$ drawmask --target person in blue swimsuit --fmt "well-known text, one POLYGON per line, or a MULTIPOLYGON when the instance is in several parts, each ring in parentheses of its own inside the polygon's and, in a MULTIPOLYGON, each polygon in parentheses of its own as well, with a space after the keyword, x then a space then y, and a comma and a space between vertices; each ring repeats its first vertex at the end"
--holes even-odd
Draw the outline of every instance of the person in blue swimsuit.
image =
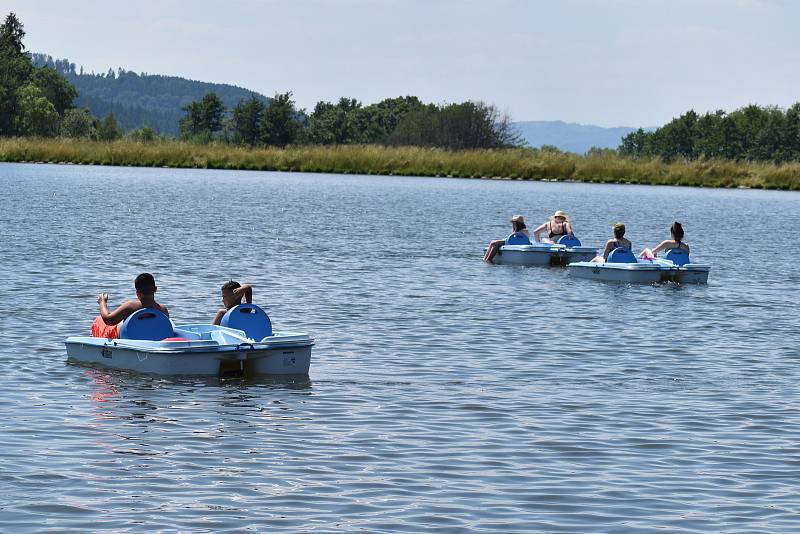
POLYGON ((564 211, 558 210, 548 220, 533 231, 534 240, 538 242, 549 243, 556 243, 561 236, 573 234, 573 229, 569 217, 564 211), (540 234, 546 230, 548 231, 548 237, 540 239, 540 234))

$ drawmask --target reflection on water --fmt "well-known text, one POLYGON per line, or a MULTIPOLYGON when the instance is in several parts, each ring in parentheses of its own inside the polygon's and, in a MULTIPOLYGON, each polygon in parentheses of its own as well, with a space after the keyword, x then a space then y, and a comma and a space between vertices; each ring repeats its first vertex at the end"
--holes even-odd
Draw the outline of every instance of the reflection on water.
POLYGON ((785 532, 800 529, 795 477, 799 456, 797 288, 791 255, 775 253, 773 243, 790 242, 800 227, 799 195, 790 193, 407 178, 21 165, 0 165, 0 244, 0 355, 7 371, 0 376, 0 531, 407 531, 666 531, 785 532), (256 301, 268 310, 277 329, 310 332, 315 338, 310 378, 158 377, 65 364, 64 337, 89 331, 98 291, 108 291, 114 304, 132 296, 132 279, 143 269, 156 274, 160 296, 178 323, 210 322, 219 304, 219 285, 231 278, 254 284, 256 301), (708 286, 620 286, 570 278, 564 269, 488 266, 479 261, 483 245, 507 232, 509 214, 522 213, 533 223, 559 208, 570 212, 583 243, 602 244, 615 220, 624 220, 635 248, 658 244, 674 219, 683 222, 695 259, 713 265, 708 286), (769 242, 742 221, 759 220, 764 213, 782 213, 769 242), (234 191, 247 200, 242 209, 224 211, 221 202, 234 191))

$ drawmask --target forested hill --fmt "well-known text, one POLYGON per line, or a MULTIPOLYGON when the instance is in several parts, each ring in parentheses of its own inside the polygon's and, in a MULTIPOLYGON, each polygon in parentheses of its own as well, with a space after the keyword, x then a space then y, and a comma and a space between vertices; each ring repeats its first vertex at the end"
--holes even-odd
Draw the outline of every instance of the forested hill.
MULTIPOLYGON (((581 154, 586 153, 591 147, 616 149, 620 146, 623 137, 636 130, 636 128, 626 127, 604 127, 556 121, 526 121, 513 123, 515 127, 522 137, 530 146, 537 147, 544 145, 552 145, 563 151, 581 154)), ((654 128, 645 128, 645 131, 650 131, 654 128)))
POLYGON ((55 69, 74 85, 79 95, 74 104, 78 107, 88 107, 93 115, 102 118, 112 111, 121 129, 126 131, 146 125, 151 126, 157 133, 175 136, 180 136, 179 121, 186 114, 181 108, 211 92, 215 92, 229 110, 242 100, 254 96, 266 103, 270 100, 259 93, 232 85, 201 82, 178 77, 137 73, 120 69, 100 74, 82 72, 82 67, 76 70, 76 65, 66 59, 54 60, 50 55, 32 54, 32 59, 37 66, 49 66, 55 69))
MULTIPOLYGON (((48 55, 35 53, 30 55, 36 66, 49 66, 61 73, 77 89, 78 97, 74 102, 75 107, 88 107, 92 114, 101 119, 112 111, 121 130, 129 131, 149 124, 157 133, 180 137, 179 121, 186 115, 182 108, 194 101, 198 101, 209 92, 215 92, 229 111, 241 101, 254 96, 266 104, 271 100, 261 94, 237 86, 196 81, 174 76, 157 75, 110 69, 104 73, 86 73, 83 69, 67 59, 55 59, 48 55)), ((552 145, 564 151, 583 154, 593 147, 617 149, 623 137, 633 132, 635 128, 620 127, 612 128, 552 121, 528 121, 514 123, 515 128, 530 146, 552 145)))

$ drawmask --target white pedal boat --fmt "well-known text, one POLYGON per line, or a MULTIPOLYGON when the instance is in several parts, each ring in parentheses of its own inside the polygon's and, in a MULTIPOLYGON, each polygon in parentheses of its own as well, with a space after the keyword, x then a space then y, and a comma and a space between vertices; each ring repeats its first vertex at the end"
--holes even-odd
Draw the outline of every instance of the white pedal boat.
POLYGON ((661 282, 672 282, 684 284, 707 284, 710 269, 708 265, 690 263, 688 254, 685 250, 677 248, 669 250, 663 259, 646 260, 638 258, 628 249, 616 248, 609 255, 608 260, 604 263, 598 263, 587 261, 572 263, 568 265, 569 276, 605 281, 642 284, 649 284, 661 282))
POLYGON ((273 332, 268 314, 254 304, 243 304, 231 308, 222 319, 221 326, 202 324, 175 326, 169 318, 158 309, 140 309, 126 319, 120 331, 120 340, 94 337, 68 337, 65 342, 68 361, 100 365, 106 367, 160 375, 217 375, 240 371, 247 375, 308 375, 314 339, 305 333, 273 332))
POLYGON ((573 262, 588 261, 595 257, 598 249, 582 246, 579 238, 569 235, 562 236, 556 244, 533 242, 524 234, 518 232, 507 236, 505 244, 501 246, 498 252, 493 259, 493 263, 497 264, 531 266, 566 265, 573 262))

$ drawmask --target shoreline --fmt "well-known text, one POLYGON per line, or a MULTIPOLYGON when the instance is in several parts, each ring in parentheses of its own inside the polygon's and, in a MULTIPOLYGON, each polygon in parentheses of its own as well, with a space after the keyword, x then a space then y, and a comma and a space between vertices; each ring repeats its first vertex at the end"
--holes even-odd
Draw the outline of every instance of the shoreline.
POLYGON ((447 175, 427 175, 405 174, 375 174, 352 172, 327 172, 311 170, 284 170, 237 168, 193 167, 173 167, 168 165, 158 166, 122 164, 100 164, 65 161, 8 161, 0 159, 0 163, 35 165, 93 166, 98 167, 116 167, 188 170, 244 171, 249 172, 276 172, 306 174, 336 174, 354 176, 403 176, 423 178, 439 178, 473 180, 516 181, 555 183, 582 183, 604 185, 651 185, 669 187, 696 187, 718 189, 766 190, 800 192, 800 189, 778 189, 744 185, 719 187, 715 186, 672 184, 654 184, 626 181, 598 181, 550 178, 540 178, 523 179, 500 176, 486 176, 474 177, 447 175))
POLYGON ((654 159, 636 160, 610 152, 582 155, 530 148, 454 151, 431 148, 411 147, 389 147, 373 145, 311 146, 248 148, 219 143, 200 145, 174 140, 145 143, 126 140, 107 142, 66 139, 0 138, 0 162, 17 163, 237 170, 432 177, 586 183, 605 183, 639 185, 668 185, 722 188, 787 190, 800 190, 800 162, 782 164, 709 160, 669 163, 654 159))

